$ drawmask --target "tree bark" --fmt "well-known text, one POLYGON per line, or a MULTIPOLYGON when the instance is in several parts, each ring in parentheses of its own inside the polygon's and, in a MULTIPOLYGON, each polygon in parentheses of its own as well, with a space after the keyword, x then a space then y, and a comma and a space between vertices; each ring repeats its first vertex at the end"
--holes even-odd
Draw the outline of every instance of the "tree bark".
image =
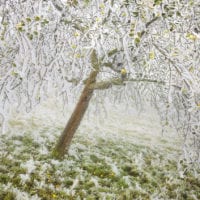
POLYGON ((96 83, 96 78, 98 74, 99 71, 97 70, 93 70, 90 74, 88 78, 84 88, 82 92, 78 102, 66 126, 63 132, 60 137, 58 142, 53 152, 53 156, 57 158, 62 158, 67 150, 68 150, 71 143, 73 137, 76 131, 79 126, 84 115, 86 110, 87 110, 90 100, 94 91, 94 88, 90 87, 90 85, 96 83))

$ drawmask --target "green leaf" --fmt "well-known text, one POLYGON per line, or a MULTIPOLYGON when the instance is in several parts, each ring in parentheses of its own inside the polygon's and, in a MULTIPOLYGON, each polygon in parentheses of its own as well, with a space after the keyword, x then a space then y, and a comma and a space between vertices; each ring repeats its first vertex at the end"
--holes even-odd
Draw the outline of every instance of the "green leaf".
POLYGON ((45 25, 49 23, 50 22, 46 19, 45 18, 42 22, 42 25, 45 25))
POLYGON ((27 35, 30 40, 34 39, 33 38, 33 34, 28 33, 27 35))
POLYGON ((134 35, 133 31, 132 33, 131 31, 129 34, 130 37, 133 37, 134 35))
POLYGON ((108 52, 108 57, 110 57, 119 51, 115 48, 115 49, 112 50, 108 52))
POLYGON ((189 72, 193 73, 194 72, 194 68, 195 67, 191 66, 190 65, 189 72))
POLYGON ((162 0, 154 0, 154 5, 160 5, 162 2, 162 0))
POLYGON ((38 32, 36 31, 32 32, 35 34, 33 35, 38 35, 38 32))
POLYGON ((29 17, 27 17, 26 20, 27 22, 31 22, 31 18, 29 17))
POLYGON ((39 16, 35 16, 34 20, 36 21, 40 21, 40 17, 39 16))
POLYGON ((136 37, 134 41, 134 42, 137 46, 140 42, 141 41, 139 37, 136 37))
POLYGON ((139 12, 133 12, 133 16, 136 17, 140 16, 139 15, 139 12))
POLYGON ((190 0, 189 3, 190 7, 191 6, 194 4, 194 0, 190 0))

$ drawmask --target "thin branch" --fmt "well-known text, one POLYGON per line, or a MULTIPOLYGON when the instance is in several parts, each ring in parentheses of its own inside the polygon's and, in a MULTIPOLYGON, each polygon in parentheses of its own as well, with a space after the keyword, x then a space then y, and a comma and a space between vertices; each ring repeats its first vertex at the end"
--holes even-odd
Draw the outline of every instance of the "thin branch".
POLYGON ((114 78, 112 79, 107 81, 103 81, 95 83, 96 84, 91 84, 91 88, 94 89, 96 89, 100 90, 107 89, 114 85, 119 85, 123 86, 126 85, 126 82, 139 82, 154 83, 164 85, 166 84, 166 82, 158 80, 150 79, 146 78, 140 79, 133 78, 129 79, 128 78, 123 81, 121 78, 114 78))
POLYGON ((107 63, 103 63, 102 66, 107 67, 114 71, 115 72, 120 73, 120 70, 115 68, 113 64, 114 63, 108 62, 107 63))
MULTIPOLYGON (((58 4, 58 1, 53 0, 51 1, 53 5, 56 9, 57 10, 60 12, 64 11, 63 10, 63 7, 58 4)), ((59 3, 60 3, 60 2, 59 1, 59 3)))
MULTIPOLYGON (((153 18, 153 19, 146 23, 145 28, 146 26, 146 29, 152 24, 159 19, 161 18, 157 16, 158 17, 153 18)), ((147 31, 147 30, 143 30, 141 33, 141 38, 147 31)))
MULTIPOLYGON (((173 65, 177 72, 181 75, 183 74, 182 70, 175 64, 173 60, 171 60, 167 54, 159 47, 154 43, 153 44, 158 51, 173 65)), ((190 87, 190 85, 187 80, 183 79, 184 82, 189 89, 190 87)))
POLYGON ((158 15, 157 17, 153 18, 153 19, 146 23, 145 27, 148 28, 149 26, 160 18, 158 15))
MULTIPOLYGON (((115 68, 111 62, 107 62, 109 63, 103 63, 103 66, 107 67, 114 71, 118 73, 120 73, 120 70, 115 68)), ((108 57, 110 57, 120 52, 121 51, 123 51, 123 49, 121 49, 117 50, 116 48, 108 52, 108 57)), ((161 17, 156 16, 158 17, 155 17, 148 22, 147 22, 145 26, 146 28, 146 29, 152 24, 160 18, 161 17)), ((147 30, 143 30, 141 33, 141 38, 147 31, 147 30)))

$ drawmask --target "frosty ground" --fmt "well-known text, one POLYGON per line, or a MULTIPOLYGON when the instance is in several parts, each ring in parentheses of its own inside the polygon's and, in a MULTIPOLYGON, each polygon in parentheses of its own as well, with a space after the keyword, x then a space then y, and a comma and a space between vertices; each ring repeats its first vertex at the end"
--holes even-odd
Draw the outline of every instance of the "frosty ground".
POLYGON ((182 139, 171 129, 161 134, 162 130, 160 125, 158 116, 153 112, 139 114, 134 110, 128 109, 120 105, 110 106, 110 110, 107 112, 96 111, 91 107, 85 117, 74 138, 69 152, 62 161, 53 159, 51 155, 51 152, 66 122, 72 107, 68 108, 64 108, 54 100, 49 100, 48 102, 37 107, 37 109, 30 113, 18 114, 14 112, 12 116, 9 120, 7 132, 1 135, 0 146, 0 200, 37 200, 41 199, 45 200, 58 199, 56 200, 69 199, 84 199, 88 200, 99 199, 112 200, 153 199, 186 199, 191 200, 200 199, 200 179, 199 171, 193 170, 191 166, 186 166, 181 156, 182 152, 181 149, 182 139), (66 114, 61 111, 68 110, 66 114), (100 117, 96 114, 99 113, 100 117))

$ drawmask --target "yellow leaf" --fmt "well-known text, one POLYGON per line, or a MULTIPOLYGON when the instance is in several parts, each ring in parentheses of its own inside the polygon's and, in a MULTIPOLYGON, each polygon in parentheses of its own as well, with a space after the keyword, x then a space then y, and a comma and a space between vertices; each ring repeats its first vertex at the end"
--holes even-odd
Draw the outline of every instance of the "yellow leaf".
POLYGON ((106 6, 102 3, 98 6, 102 9, 106 8, 104 7, 106 6))
POLYGON ((72 46, 71 44, 71 48, 74 49, 76 48, 76 45, 73 44, 72 46))
POLYGON ((172 55, 174 57, 175 57, 179 54, 177 52, 173 52, 172 55))
POLYGON ((17 29, 21 29, 23 27, 23 23, 21 22, 17 24, 16 27, 17 29))
POLYGON ((127 73, 126 69, 124 68, 121 69, 121 74, 124 75, 128 74, 127 73))
POLYGON ((79 35, 78 31, 77 33, 76 31, 74 34, 75 37, 78 37, 79 35))
POLYGON ((154 58, 155 60, 155 54, 152 50, 149 54, 149 59, 153 60, 154 58))
POLYGON ((197 39, 197 36, 191 33, 187 33, 186 38, 187 38, 194 41, 197 39))
POLYGON ((101 18, 97 17, 96 20, 96 22, 100 22, 101 20, 101 18))
POLYGON ((200 107, 200 101, 198 104, 197 102, 197 106, 200 107))
POLYGON ((126 13, 124 12, 122 12, 122 17, 125 17, 126 15, 126 13))
POLYGON ((186 88, 182 88, 181 90, 183 94, 186 94, 187 93, 187 89, 186 88))
POLYGON ((77 58, 81 58, 82 57, 81 54, 77 53, 78 54, 75 54, 76 59, 77 58))
POLYGON ((11 71, 11 75, 13 76, 17 76, 19 74, 17 72, 13 71, 11 71))

